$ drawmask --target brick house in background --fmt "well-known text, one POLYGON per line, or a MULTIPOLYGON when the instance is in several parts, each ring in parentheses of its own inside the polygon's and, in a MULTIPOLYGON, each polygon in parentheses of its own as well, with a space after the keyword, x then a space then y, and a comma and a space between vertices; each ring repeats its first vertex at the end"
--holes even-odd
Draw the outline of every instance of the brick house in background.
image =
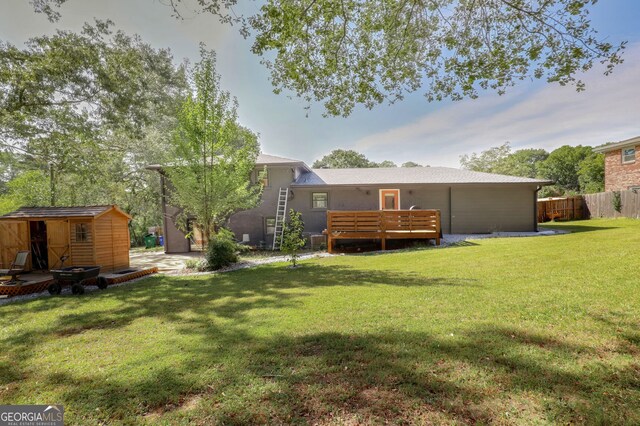
POLYGON ((620 191, 632 189, 640 190, 640 136, 629 139, 604 145, 594 148, 594 151, 605 154, 605 191, 620 191))

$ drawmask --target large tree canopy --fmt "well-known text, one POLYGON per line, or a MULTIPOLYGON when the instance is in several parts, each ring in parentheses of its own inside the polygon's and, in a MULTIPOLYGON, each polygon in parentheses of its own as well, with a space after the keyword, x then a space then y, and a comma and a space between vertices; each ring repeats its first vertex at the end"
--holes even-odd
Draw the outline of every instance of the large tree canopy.
MULTIPOLYGON (((322 102, 328 115, 349 115, 357 104, 369 108, 386 101, 392 103, 402 99, 406 94, 421 90, 428 100, 475 98, 481 89, 492 89, 501 93, 521 79, 543 79, 563 85, 574 84, 579 91, 585 88, 577 75, 601 61, 607 74, 620 62, 624 43, 614 44, 601 39, 589 20, 589 10, 598 0, 342 0, 268 0, 255 15, 247 17, 235 15, 236 0, 197 0, 201 10, 218 16, 223 22, 238 23, 244 36, 250 29, 254 34, 253 52, 264 57, 263 62, 270 70, 275 92, 292 91, 309 102, 322 102)), ((55 8, 67 0, 31 0, 36 9, 55 19, 58 13, 55 8)), ((169 0, 177 15, 184 0, 169 0)))
POLYGON ((24 205, 118 204, 135 217, 132 235, 136 236, 140 230, 159 223, 161 218, 157 196, 157 177, 144 170, 145 164, 162 162, 179 105, 186 93, 187 85, 183 67, 175 65, 168 50, 151 48, 138 37, 112 31, 110 22, 99 22, 94 25, 86 25, 82 32, 59 31, 52 35, 31 38, 22 48, 0 41, 0 212, 24 205))

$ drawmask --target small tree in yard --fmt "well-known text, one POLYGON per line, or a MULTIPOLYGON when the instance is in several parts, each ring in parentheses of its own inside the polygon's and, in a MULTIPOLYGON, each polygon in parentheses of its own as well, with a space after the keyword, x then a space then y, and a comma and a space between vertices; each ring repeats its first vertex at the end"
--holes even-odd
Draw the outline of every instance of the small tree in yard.
POLYGON ((282 237, 281 246, 281 251, 287 254, 289 257, 293 267, 296 267, 297 257, 298 259, 298 253, 305 245, 306 241, 303 235, 304 227, 304 223, 301 217, 301 213, 291 209, 289 213, 289 219, 285 224, 282 237))
POLYGON ((215 69, 215 54, 202 49, 202 60, 195 67, 192 78, 192 92, 184 102, 178 117, 178 124, 172 141, 174 150, 172 163, 165 171, 172 185, 171 202, 184 211, 180 226, 186 231, 186 216, 195 217, 195 224, 202 232, 205 243, 209 242, 219 227, 235 212, 255 207, 260 199, 261 185, 251 183, 250 176, 254 169, 259 150, 257 135, 239 125, 237 113, 237 102, 228 92, 220 90, 220 78, 215 69))

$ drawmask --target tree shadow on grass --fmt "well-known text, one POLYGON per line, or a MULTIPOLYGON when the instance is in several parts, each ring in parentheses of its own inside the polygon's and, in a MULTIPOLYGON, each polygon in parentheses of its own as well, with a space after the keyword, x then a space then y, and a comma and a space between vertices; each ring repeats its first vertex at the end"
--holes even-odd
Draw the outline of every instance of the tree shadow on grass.
POLYGON ((94 422, 141 422, 144 418, 169 424, 194 421, 210 424, 281 424, 302 423, 323 424, 440 423, 489 424, 494 423, 549 422, 565 424, 634 422, 640 418, 633 396, 639 391, 634 369, 619 370, 606 366, 583 370, 571 368, 578 359, 592 353, 592 349, 521 330, 487 325, 478 327, 460 336, 433 335, 425 332, 402 332, 391 330, 368 334, 327 332, 290 336, 279 335, 258 338, 237 330, 223 330, 213 327, 191 330, 205 340, 216 339, 219 344, 213 352, 208 345, 187 347, 189 362, 159 369, 141 379, 136 378, 107 381, 98 373, 81 375, 70 372, 50 374, 44 379, 48 386, 63 387, 62 399, 77 418, 94 422), (199 401, 195 406, 186 408, 187 401, 199 401))
MULTIPOLYGON (((7 402, 26 396, 19 393, 24 381, 39 382, 30 398, 55 398, 67 408, 70 424, 118 423, 285 424, 296 423, 513 423, 530 422, 585 423, 640 422, 638 363, 617 367, 613 363, 591 361, 599 356, 592 348, 511 326, 477 322, 455 336, 397 329, 347 332, 316 332, 270 335, 267 330, 251 332, 262 319, 248 312, 299 307, 314 287, 361 287, 364 293, 370 285, 419 286, 426 288, 476 286, 480 283, 443 277, 430 278, 387 271, 365 271, 346 267, 306 264, 296 271, 274 266, 214 276, 208 279, 155 277, 131 286, 115 288, 81 298, 51 299, 62 310, 67 302, 79 311, 52 315, 50 324, 25 328, 0 340, 8 363, 0 364, 1 381, 0 397, 7 402), (32 371, 24 365, 40 354, 42 343, 54 341, 70 346, 73 356, 99 360, 101 353, 84 353, 85 345, 74 340, 91 331, 100 331, 87 337, 87 343, 96 338, 103 350, 119 351, 112 338, 129 336, 121 329, 137 321, 172 324, 177 344, 173 347, 157 339, 174 339, 148 329, 148 340, 154 344, 164 344, 162 351, 148 350, 114 370, 74 365, 65 349, 55 364, 43 371, 32 371)), ((623 336, 632 336, 636 322, 615 320, 623 336)), ((29 301, 20 305, 21 316, 12 312, 11 319, 18 321, 31 317, 29 301)), ((626 343, 638 348, 633 336, 626 343)))
POLYGON ((550 230, 554 230, 565 231, 571 233, 575 233, 592 232, 606 230, 617 229, 617 227, 607 226, 603 226, 595 224, 588 221, 570 222, 563 222, 543 223, 539 224, 540 228, 545 228, 550 230))

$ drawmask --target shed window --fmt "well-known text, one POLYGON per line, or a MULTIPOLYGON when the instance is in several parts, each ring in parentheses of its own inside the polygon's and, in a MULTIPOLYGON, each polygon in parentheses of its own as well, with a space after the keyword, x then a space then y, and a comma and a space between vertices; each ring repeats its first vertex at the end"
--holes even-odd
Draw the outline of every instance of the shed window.
POLYGON ((275 222, 275 218, 266 218, 265 221, 265 230, 267 235, 273 235, 275 232, 275 227, 276 223, 275 222))
POLYGON ((622 163, 631 163, 635 162, 635 148, 629 148, 627 149, 623 149, 622 152, 622 163))
POLYGON ((78 242, 85 242, 89 241, 89 228, 88 223, 79 223, 75 224, 75 241, 78 242))
POLYGON ((312 208, 317 209, 327 209, 328 207, 328 194, 325 192, 316 192, 312 193, 312 208))

